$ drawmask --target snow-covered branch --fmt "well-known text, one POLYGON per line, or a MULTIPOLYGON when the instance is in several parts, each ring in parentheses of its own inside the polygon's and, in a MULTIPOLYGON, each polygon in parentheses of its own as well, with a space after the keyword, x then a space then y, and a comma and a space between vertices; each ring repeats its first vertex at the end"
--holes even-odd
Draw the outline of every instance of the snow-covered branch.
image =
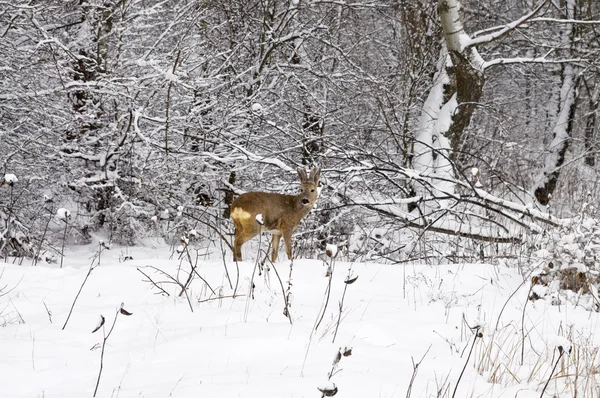
POLYGON ((531 12, 512 22, 500 27, 491 28, 495 32, 477 36, 473 38, 464 39, 461 44, 464 48, 486 44, 499 39, 507 35, 529 20, 541 10, 548 0, 544 0, 531 12))
POLYGON ((583 62, 586 60, 579 58, 551 59, 549 59, 545 57, 539 57, 529 58, 525 57, 505 58, 500 58, 485 62, 484 65, 484 70, 494 66, 514 64, 538 63, 543 64, 554 64, 577 63, 583 62))

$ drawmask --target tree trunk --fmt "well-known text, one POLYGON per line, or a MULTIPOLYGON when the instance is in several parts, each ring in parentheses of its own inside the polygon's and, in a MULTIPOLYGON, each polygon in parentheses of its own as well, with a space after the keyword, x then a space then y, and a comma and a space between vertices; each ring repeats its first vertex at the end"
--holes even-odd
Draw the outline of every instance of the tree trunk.
MULTIPOLYGON (((462 39, 468 39, 463 27, 459 10, 460 6, 458 0, 439 0, 438 7, 444 38, 445 47, 441 52, 441 57, 432 87, 423 106, 413 147, 412 164, 414 169, 424 175, 434 175, 451 180, 455 175, 457 155, 462 142, 463 132, 467 127, 482 95, 484 82, 483 60, 473 46, 463 46, 462 39)), ((449 182, 438 182, 433 184, 441 193, 454 193, 454 185, 449 182)), ((412 188, 416 195, 423 195, 424 188, 414 184, 412 188)))
MULTIPOLYGON (((542 205, 548 205, 555 190, 562 166, 565 160, 565 156, 570 144, 573 127, 573 120, 577 103, 577 98, 576 94, 579 78, 575 66, 568 64, 562 68, 561 79, 562 81, 559 100, 559 110, 553 130, 553 138, 547 150, 544 168, 533 189, 536 200, 542 205)), ((568 23, 564 29, 562 42, 565 47, 572 50, 575 40, 574 28, 572 23, 568 23)), ((566 0, 566 13, 567 19, 575 19, 575 0, 566 0)))
POLYGON ((451 159, 455 161, 462 141, 462 134, 469 124, 472 116, 482 96, 484 81, 483 61, 474 47, 464 47, 460 39, 468 37, 464 31, 460 12, 460 3, 456 0, 439 0, 438 9, 447 48, 453 65, 449 67, 449 75, 454 75, 456 84, 456 108, 452 115, 452 119, 444 135, 450 142, 451 159))
POLYGON ((600 99, 600 84, 596 83, 593 91, 589 100, 589 108, 586 120, 584 140, 585 155, 584 164, 591 167, 595 166, 595 154, 596 150, 595 135, 597 120, 597 115, 600 99))

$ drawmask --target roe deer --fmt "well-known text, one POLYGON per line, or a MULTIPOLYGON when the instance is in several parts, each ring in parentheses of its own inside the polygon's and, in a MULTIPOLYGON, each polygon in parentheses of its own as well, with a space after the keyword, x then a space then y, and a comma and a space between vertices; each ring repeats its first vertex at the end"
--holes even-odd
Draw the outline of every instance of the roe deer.
POLYGON ((301 186, 301 192, 297 195, 288 195, 276 193, 258 192, 249 192, 241 195, 231 204, 231 217, 235 225, 234 244, 234 261, 242 261, 242 254, 241 249, 243 244, 254 237, 262 231, 272 232, 272 261, 275 262, 277 258, 280 239, 283 236, 288 259, 292 260, 292 233, 297 227, 302 218, 310 212, 318 196, 317 188, 320 175, 320 169, 313 166, 309 178, 304 168, 297 168, 301 186), (256 218, 258 214, 262 215, 262 226, 256 218))

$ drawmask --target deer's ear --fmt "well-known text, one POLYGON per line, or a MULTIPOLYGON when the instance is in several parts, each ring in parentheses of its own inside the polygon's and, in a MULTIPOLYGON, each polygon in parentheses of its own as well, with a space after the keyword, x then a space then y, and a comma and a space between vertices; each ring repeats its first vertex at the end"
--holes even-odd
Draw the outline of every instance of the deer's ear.
POLYGON ((307 182, 308 178, 306 171, 304 168, 299 167, 296 169, 300 179, 301 183, 307 182))
POLYGON ((311 171, 311 177, 315 185, 318 185, 319 182, 321 169, 317 167, 313 167, 311 171))

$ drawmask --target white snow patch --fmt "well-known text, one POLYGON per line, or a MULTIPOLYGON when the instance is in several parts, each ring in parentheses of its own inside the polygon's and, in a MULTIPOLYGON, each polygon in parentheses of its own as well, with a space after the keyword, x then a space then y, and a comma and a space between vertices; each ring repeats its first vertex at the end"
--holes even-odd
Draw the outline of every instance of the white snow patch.
POLYGON ((18 181, 17 177, 13 174, 5 174, 4 176, 4 180, 7 184, 11 185, 17 182, 19 182, 18 181))
POLYGON ((257 222, 261 225, 264 225, 263 215, 261 214, 257 214, 255 218, 257 222))
POLYGON ((60 220, 69 220, 71 217, 71 212, 67 209, 63 208, 59 208, 56 213, 56 217, 60 220))
POLYGON ((262 114, 263 109, 262 105, 258 103, 253 103, 251 107, 252 112, 253 112, 260 115, 261 114, 262 114))
MULTIPOLYGON (((293 270, 293 305, 289 308, 293 324, 283 315, 283 297, 273 267, 287 277, 288 263, 275 264, 260 277, 253 276, 252 254, 249 249, 239 269, 239 295, 233 299, 224 269, 236 270, 231 260, 215 257, 200 261, 196 272, 214 287, 216 296, 198 276, 191 281, 188 298, 163 272, 185 283, 190 267, 173 255, 171 247, 154 243, 148 247, 127 247, 128 262, 121 262, 122 250, 102 251, 101 265, 93 270, 80 294, 67 327, 61 330, 98 246, 66 247, 64 268, 44 264, 33 267, 25 260, 22 265, 0 262, 1 284, 10 288, 2 299, 10 303, 2 314, 3 325, 0 329, 2 396, 20 398, 39 396, 73 398, 92 395, 98 374, 103 333, 90 333, 100 314, 105 314, 107 331, 117 319, 106 346, 98 396, 109 396, 116 390, 121 397, 175 397, 268 398, 321 396, 316 388, 339 389, 341 397, 391 397, 410 384, 414 369, 412 359, 423 359, 413 385, 414 396, 421 396, 441 374, 455 386, 466 360, 460 355, 472 345, 472 335, 464 330, 465 320, 469 325, 490 323, 478 347, 486 347, 497 321, 501 324, 495 341, 501 341, 503 352, 518 352, 522 342, 517 333, 528 291, 518 270, 484 264, 418 265, 407 266, 371 263, 339 263, 362 275, 357 283, 346 287, 344 272, 321 279, 322 261, 295 259, 293 270), (340 359, 339 370, 329 378, 334 355, 346 345, 353 345, 353 355, 340 359), (337 338, 332 342, 341 298, 347 287, 337 338), (115 310, 122 301, 134 315, 115 317, 115 310), (138 270, 142 270, 170 295, 161 294, 138 270), (322 326, 315 332, 315 319, 320 310, 325 311, 322 326), (323 308, 324 292, 330 295, 329 307, 323 308), (252 297, 247 294, 252 279, 252 297)), ((525 354, 529 360, 520 368, 512 357, 497 356, 498 366, 510 366, 505 373, 532 375, 521 382, 510 377, 492 386, 484 369, 481 375, 478 368, 483 351, 472 357, 473 366, 466 366, 457 396, 509 397, 538 397, 549 373, 540 371, 537 354, 550 359, 557 344, 568 350, 568 342, 558 336, 550 341, 544 338, 529 339, 525 354)), ((527 306, 526 327, 534 325, 538 336, 553 336, 567 327, 573 338, 594 336, 600 315, 571 307, 553 307, 539 301, 527 306)), ((556 377, 549 388, 562 390, 561 396, 572 396, 572 379, 556 377)), ((571 375, 574 367, 564 372, 571 375)))
POLYGON ((337 245, 333 244, 327 244, 326 247, 326 252, 329 257, 333 257, 332 258, 336 256, 338 249, 337 245))

